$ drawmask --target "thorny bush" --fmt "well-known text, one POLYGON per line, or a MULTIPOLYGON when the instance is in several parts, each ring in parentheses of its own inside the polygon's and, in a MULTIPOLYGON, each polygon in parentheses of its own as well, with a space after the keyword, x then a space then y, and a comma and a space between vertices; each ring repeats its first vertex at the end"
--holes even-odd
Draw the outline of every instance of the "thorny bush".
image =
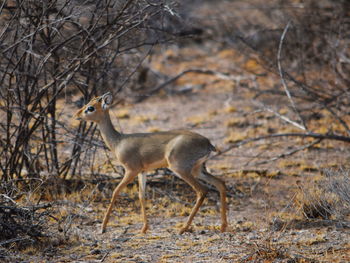
POLYGON ((63 0, 33 1, 29 0, 5 0, 0 5, 0 126, 0 180, 4 181, 38 177, 65 178, 68 174, 72 176, 82 173, 82 167, 92 167, 96 147, 102 147, 94 138, 95 127, 82 122, 76 130, 70 129, 62 118, 62 112, 58 106, 58 99, 65 98, 67 103, 71 103, 71 94, 81 94, 81 99, 74 102, 79 106, 90 98, 107 90, 117 93, 128 88, 132 76, 155 44, 165 42, 172 38, 171 30, 167 30, 174 3, 170 1, 118 0, 91 1, 63 0), (87 141, 91 147, 82 147, 87 141))

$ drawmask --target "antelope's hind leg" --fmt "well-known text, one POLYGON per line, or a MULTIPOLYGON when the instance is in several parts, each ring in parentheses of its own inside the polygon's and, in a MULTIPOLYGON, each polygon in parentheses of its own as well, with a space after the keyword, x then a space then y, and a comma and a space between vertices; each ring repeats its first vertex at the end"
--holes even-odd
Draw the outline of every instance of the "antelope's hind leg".
POLYGON ((192 209, 190 214, 184 226, 180 229, 179 234, 182 234, 188 230, 192 222, 194 217, 198 211, 203 202, 206 195, 208 191, 207 187, 206 187, 200 183, 197 179, 192 176, 191 171, 187 171, 186 169, 181 169, 174 167, 170 167, 170 169, 174 172, 182 179, 192 187, 196 193, 197 196, 195 205, 192 209))
POLYGON ((148 224, 146 212, 146 202, 145 198, 146 184, 146 174, 141 173, 138 175, 139 189, 139 198, 141 207, 141 211, 144 223, 140 233, 146 233, 148 229, 148 224))
POLYGON ((227 216, 227 212, 226 191, 226 186, 224 182, 220 179, 214 176, 208 172, 206 168, 204 162, 201 166, 196 169, 195 169, 194 173, 196 173, 200 179, 216 187, 220 194, 221 212, 221 232, 225 232, 228 225, 227 216))

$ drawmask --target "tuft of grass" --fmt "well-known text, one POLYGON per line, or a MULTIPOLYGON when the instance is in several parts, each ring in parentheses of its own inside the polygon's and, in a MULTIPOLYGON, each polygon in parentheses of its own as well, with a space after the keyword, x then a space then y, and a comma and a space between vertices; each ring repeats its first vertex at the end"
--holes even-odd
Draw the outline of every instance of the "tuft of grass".
POLYGON ((129 110, 125 109, 122 109, 118 110, 115 114, 115 116, 119 119, 129 119, 130 117, 129 110))
POLYGON ((343 207, 343 211, 349 210, 350 208, 350 187, 349 189, 350 181, 350 174, 349 170, 342 170, 344 169, 337 170, 327 169, 329 170, 324 170, 324 174, 325 178, 324 182, 323 187, 326 191, 331 193, 336 196, 339 200, 343 207))
POLYGON ((198 115, 196 116, 192 116, 187 118, 187 121, 191 123, 192 125, 197 126, 202 124, 206 122, 207 120, 208 122, 208 118, 202 115, 198 115))
POLYGON ((225 124, 226 127, 231 128, 243 128, 248 126, 250 124, 245 120, 247 119, 241 118, 236 118, 228 120, 225 124))
POLYGON ((118 252, 114 252, 112 253, 108 256, 112 259, 120 259, 126 256, 125 255, 125 254, 118 252))
POLYGON ((249 137, 245 134, 237 132, 230 132, 228 136, 225 139, 225 143, 236 143, 245 139, 249 137))
POLYGON ((242 231, 247 232, 252 230, 255 225, 255 223, 251 221, 245 221, 238 225, 238 229, 240 229, 242 231))
POLYGON ((344 209, 344 206, 350 207, 350 199, 347 201, 348 194, 350 194, 350 190, 343 188, 339 188, 336 186, 344 184, 337 184, 340 182, 339 178, 331 176, 332 178, 323 177, 318 181, 307 184, 299 187, 299 191, 296 196, 295 204, 297 208, 302 214, 305 218, 310 219, 335 219, 343 216, 348 209, 344 209), (345 196, 344 193, 342 190, 345 190, 345 196))
POLYGON ((237 112, 237 108, 233 106, 228 106, 224 108, 224 112, 228 113, 232 113, 237 112))
POLYGON ((279 114, 284 115, 286 115, 288 112, 288 108, 283 108, 279 109, 278 113, 279 111, 279 114))
POLYGON ((146 130, 149 132, 153 133, 154 132, 158 132, 162 130, 158 127, 150 127, 146 130))
POLYGON ((254 169, 247 169, 243 170, 240 170, 229 174, 229 176, 234 177, 254 178, 265 177, 276 177, 281 174, 280 173, 279 171, 271 172, 267 171, 269 170, 261 169, 262 170, 254 169))
POLYGON ((191 210, 191 207, 188 207, 184 205, 177 202, 172 202, 174 203, 170 203, 165 213, 167 216, 168 217, 181 216, 186 217, 190 214, 191 210))
POLYGON ((303 163, 300 167, 301 170, 305 172, 317 172, 319 171, 318 168, 315 167, 311 165, 304 164, 303 163))
POLYGON ((327 239, 326 234, 322 233, 318 234, 316 234, 313 238, 306 240, 306 245, 308 245, 309 246, 318 244, 327 242, 327 239))
POLYGON ((163 255, 162 256, 160 262, 169 262, 168 259, 172 259, 177 258, 180 256, 176 254, 165 254, 163 255))
POLYGON ((222 59, 230 59, 236 57, 237 55, 236 51, 233 49, 223 49, 225 50, 221 50, 218 54, 218 57, 222 59))
POLYGON ((278 162, 278 167, 283 168, 293 168, 300 167, 301 165, 301 163, 297 161, 289 160, 286 159, 286 160, 283 159, 278 162))
POLYGON ((245 63, 244 68, 245 70, 256 73, 263 71, 263 69, 259 62, 255 59, 250 59, 245 63))
POLYGON ((143 123, 150 122, 152 118, 148 116, 142 115, 138 115, 134 117, 133 116, 133 120, 138 123, 143 123))
POLYGON ((265 176, 269 178, 277 178, 281 176, 282 175, 281 171, 277 170, 275 171, 271 171, 267 173, 266 174, 265 176))
POLYGON ((239 262, 300 262, 295 260, 289 253, 288 249, 285 245, 273 242, 269 237, 268 239, 259 241, 260 242, 255 242, 248 247, 249 249, 248 255, 241 259, 239 262))
POLYGON ((209 112, 208 111, 208 115, 211 117, 217 116, 219 113, 217 110, 213 110, 209 112))
POLYGON ((318 218, 325 219, 330 219, 332 215, 332 203, 331 203, 327 200, 323 198, 312 198, 314 199, 304 200, 304 202, 301 206, 301 210, 306 219, 314 219, 318 218))

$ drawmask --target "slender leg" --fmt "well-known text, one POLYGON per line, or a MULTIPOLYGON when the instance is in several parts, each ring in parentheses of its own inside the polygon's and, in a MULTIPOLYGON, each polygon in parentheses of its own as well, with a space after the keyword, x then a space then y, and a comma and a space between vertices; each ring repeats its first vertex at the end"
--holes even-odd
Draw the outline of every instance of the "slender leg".
POLYGON ((176 169, 171 169, 177 174, 195 190, 197 197, 196 202, 185 224, 181 229, 178 234, 182 234, 186 231, 187 231, 192 222, 194 217, 198 211, 203 202, 205 197, 208 190, 206 187, 201 184, 192 176, 190 172, 188 172, 180 171, 176 169))
POLYGON ((146 179, 146 175, 141 173, 138 175, 139 187, 139 198, 141 206, 141 210, 144 223, 142 229, 141 228, 141 233, 146 233, 146 232, 148 229, 148 224, 146 212, 146 202, 145 197, 146 179))
POLYGON ((214 185, 218 190, 220 194, 221 206, 221 232, 225 232, 226 229, 228 224, 227 221, 227 212, 226 191, 226 187, 224 181, 223 181, 219 179, 207 172, 204 165, 203 165, 201 170, 199 170, 199 178, 205 181, 210 184, 214 185))
POLYGON ((123 179, 122 180, 115 189, 112 196, 109 206, 104 218, 101 231, 103 234, 106 230, 106 226, 109 220, 110 215, 117 197, 119 197, 118 196, 122 189, 134 179, 138 173, 139 172, 130 171, 126 171, 126 173, 123 179))

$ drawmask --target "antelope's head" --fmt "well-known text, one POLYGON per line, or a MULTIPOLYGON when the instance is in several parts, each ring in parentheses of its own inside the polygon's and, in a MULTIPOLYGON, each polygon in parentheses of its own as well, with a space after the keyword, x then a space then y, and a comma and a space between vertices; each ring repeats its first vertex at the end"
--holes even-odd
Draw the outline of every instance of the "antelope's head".
POLYGON ((104 116, 108 111, 110 106, 111 106, 113 101, 113 97, 111 93, 109 92, 108 92, 103 95, 98 97, 93 98, 92 100, 76 112, 74 116, 77 119, 88 121, 92 121, 98 123, 104 116))

